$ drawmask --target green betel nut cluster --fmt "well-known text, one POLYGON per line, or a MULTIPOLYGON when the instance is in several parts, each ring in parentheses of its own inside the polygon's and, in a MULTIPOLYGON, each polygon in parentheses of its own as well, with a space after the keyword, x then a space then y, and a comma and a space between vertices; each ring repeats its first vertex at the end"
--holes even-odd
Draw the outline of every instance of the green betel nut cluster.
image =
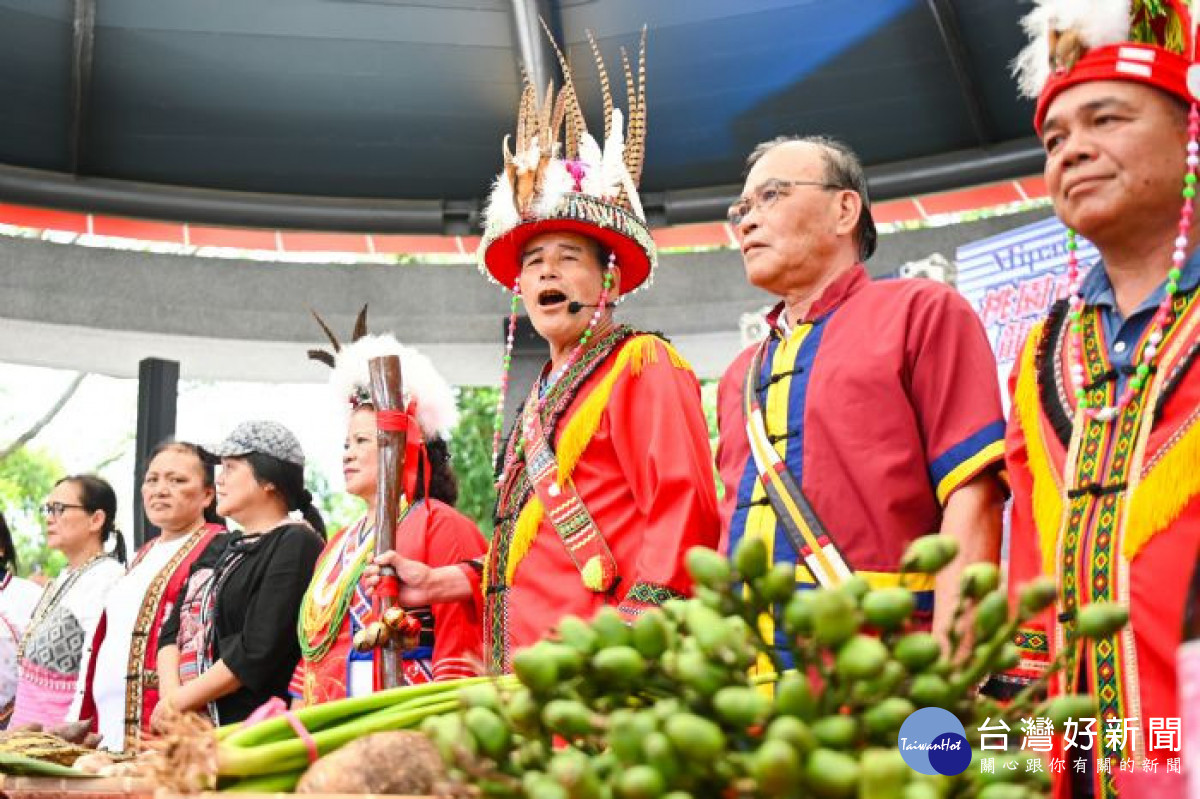
MULTIPOLYGON (((1046 717, 1057 723, 1095 713, 1091 697, 1074 695, 1042 700, 1048 675, 1004 706, 976 691, 989 674, 1014 667, 1019 657, 1012 640, 1019 625, 1055 602, 1055 585, 1049 578, 1024 585, 1011 609, 995 565, 975 564, 963 569, 953 628, 946 646, 915 624, 916 598, 906 585, 946 567, 958 555, 955 540, 934 535, 914 542, 904 557, 899 585, 874 590, 858 576, 833 589, 797 590, 793 564, 770 564, 762 541, 748 539, 729 560, 706 548, 689 551, 686 563, 696 583, 695 599, 675 600, 627 625, 614 609, 604 609, 589 623, 573 617, 562 620, 554 636, 516 654, 513 666, 518 683, 478 684, 460 693, 461 712, 428 720, 424 731, 435 740, 465 795, 538 799, 686 799, 690 797, 796 797, 879 799, 1002 799, 1044 796, 1048 789, 1047 773, 1026 771, 1025 761, 1036 752, 996 752, 997 768, 981 774, 978 728, 988 719, 1017 727, 1023 717, 1046 717), (925 706, 945 708, 961 721, 975 758, 960 776, 923 775, 908 767, 897 745, 899 729, 914 711, 925 706), (1020 760, 1020 769, 1003 768, 1008 759, 1020 760)), ((1097 604, 1081 611, 1073 635, 1095 638, 1115 634, 1128 620, 1124 608, 1097 604)))

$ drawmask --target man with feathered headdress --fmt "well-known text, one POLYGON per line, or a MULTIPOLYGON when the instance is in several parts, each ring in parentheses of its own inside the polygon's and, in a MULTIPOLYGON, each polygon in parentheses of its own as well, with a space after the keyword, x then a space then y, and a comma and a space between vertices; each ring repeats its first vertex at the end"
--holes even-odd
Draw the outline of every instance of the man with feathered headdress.
MULTIPOLYGON (((485 653, 492 669, 507 669, 513 651, 541 639, 566 614, 589 617, 605 605, 616 606, 627 619, 691 589, 682 556, 693 545, 716 546, 719 532, 709 441, 695 374, 668 342, 613 321, 613 305, 651 283, 657 258, 638 195, 645 143, 644 40, 636 76, 625 58, 628 126, 612 99, 607 74, 593 39, 605 113, 603 146, 588 132, 568 65, 559 52, 565 85, 556 93, 552 84, 539 102, 535 88, 527 83, 521 99, 514 149, 504 140, 505 169, 497 179, 487 207, 478 264, 486 277, 513 295, 508 348, 518 307, 522 302, 535 330, 548 343, 550 359, 530 390, 507 440, 500 441, 501 409, 497 410, 494 448, 498 472, 495 532, 480 570, 467 576, 484 603, 485 653)), ((398 568, 412 596, 414 579, 442 592, 444 574, 411 574, 411 563, 398 568)), ((510 355, 506 353, 501 397, 506 387, 510 355)))
MULTIPOLYGON (((1037 100, 1034 124, 1046 150, 1045 177, 1057 213, 1069 229, 1066 245, 1069 293, 1031 333, 1012 377, 1013 405, 1005 449, 1014 497, 1010 591, 1041 574, 1059 580, 1058 604, 1019 632, 1022 666, 1012 679, 1032 681, 1064 646, 1074 647, 1069 667, 1051 686, 1053 692, 1091 692, 1098 698, 1095 750, 1065 754, 1087 758, 1088 774, 1075 780, 1076 795, 1116 796, 1116 760, 1131 760, 1135 765, 1178 757, 1180 740, 1168 723, 1179 715, 1175 661, 1188 586, 1200 548, 1200 397, 1200 303, 1194 302, 1200 273, 1193 203, 1200 154, 1194 21, 1183 0, 1043 0, 1025 21, 1033 41, 1016 63, 1022 89, 1037 100), (1113 636, 1077 644, 1072 640, 1077 610, 1094 601, 1117 601, 1130 607, 1130 625, 1113 636), (1094 242, 1102 258, 1085 277, 1077 258, 1076 232, 1094 242)), ((1068 780, 1059 780, 1059 796, 1069 792, 1068 780)))

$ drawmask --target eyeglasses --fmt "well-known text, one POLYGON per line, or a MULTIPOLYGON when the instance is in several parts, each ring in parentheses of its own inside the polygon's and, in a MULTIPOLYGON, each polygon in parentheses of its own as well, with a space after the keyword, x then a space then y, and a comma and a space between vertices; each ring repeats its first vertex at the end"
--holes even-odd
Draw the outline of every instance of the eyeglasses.
POLYGON ((67 508, 87 509, 83 505, 59 502, 44 503, 40 509, 42 515, 48 518, 59 518, 67 508))
POLYGON ((769 179, 754 190, 750 197, 741 197, 729 206, 727 216, 729 223, 734 226, 740 225, 753 209, 757 208, 763 210, 769 208, 792 187, 803 186, 812 186, 827 190, 843 190, 844 186, 819 181, 769 179))

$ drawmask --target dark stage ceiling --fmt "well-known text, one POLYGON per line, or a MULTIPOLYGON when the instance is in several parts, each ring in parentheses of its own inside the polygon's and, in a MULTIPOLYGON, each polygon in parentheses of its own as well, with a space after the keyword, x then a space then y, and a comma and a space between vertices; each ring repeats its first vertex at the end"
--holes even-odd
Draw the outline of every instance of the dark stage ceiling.
POLYGON ((619 46, 635 51, 641 25, 648 24, 648 151, 643 193, 653 223, 717 220, 740 182, 742 159, 757 141, 785 133, 825 133, 843 138, 864 156, 877 200, 1028 174, 1040 170, 1040 151, 1031 135, 1031 104, 1018 99, 1007 66, 1021 45, 1018 0, 296 0, 0 0, 0 200, 187 221, 356 230, 463 233, 475 228, 480 201, 501 164, 500 140, 513 123, 523 61, 542 75, 557 74, 535 20, 541 14, 565 42, 593 127, 601 125, 596 77, 584 31, 593 30, 614 73, 619 73, 619 46))

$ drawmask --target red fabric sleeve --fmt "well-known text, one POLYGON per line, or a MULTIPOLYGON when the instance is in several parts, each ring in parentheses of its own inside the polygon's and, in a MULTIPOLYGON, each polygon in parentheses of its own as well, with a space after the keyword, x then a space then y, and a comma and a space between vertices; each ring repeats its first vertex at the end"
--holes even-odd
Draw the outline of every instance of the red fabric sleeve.
POLYGON ((1002 463, 1003 454, 1004 421, 994 358, 982 324, 968 302, 950 287, 930 283, 914 298, 905 355, 912 402, 926 450, 927 463, 939 503, 944 505, 950 494, 982 472, 1002 463))
POLYGON ((691 370, 674 364, 666 347, 656 340, 654 357, 647 357, 639 374, 631 369, 616 380, 606 412, 609 417, 612 444, 629 487, 629 500, 646 521, 634 573, 623 576, 630 586, 619 608, 628 619, 673 597, 690 594, 691 582, 683 562, 687 549, 699 545, 716 548, 720 535, 712 460, 707 425, 701 405, 698 381, 691 370))
MULTIPOLYGON (((435 627, 435 642, 433 656, 434 679, 439 680, 476 676, 482 663, 482 629, 479 603, 473 598, 463 601, 431 605, 435 627)), ((486 552, 487 543, 473 521, 448 505, 430 500, 428 513, 426 552, 429 566, 436 567, 458 564, 480 557, 486 552)))
POLYGON ((716 464, 724 491, 719 508, 721 531, 719 546, 720 552, 728 552, 728 539, 732 517, 736 509, 739 483, 747 465, 750 454, 749 444, 745 428, 744 399, 744 382, 755 348, 751 347, 743 351, 727 369, 718 384, 717 397, 717 422, 719 438, 716 454, 716 464))

